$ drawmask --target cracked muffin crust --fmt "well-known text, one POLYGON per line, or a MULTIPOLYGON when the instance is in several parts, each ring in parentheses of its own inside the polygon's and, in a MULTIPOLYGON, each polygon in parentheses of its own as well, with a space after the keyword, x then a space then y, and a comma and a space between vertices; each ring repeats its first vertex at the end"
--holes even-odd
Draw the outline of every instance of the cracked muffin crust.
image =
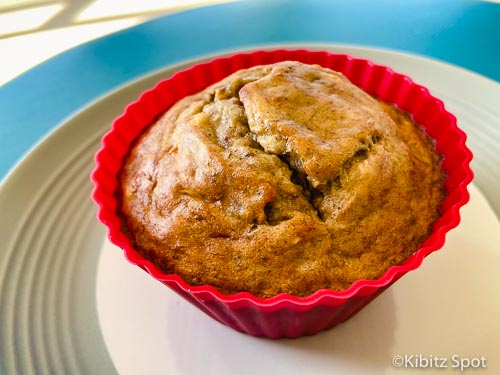
POLYGON ((307 296, 320 289, 344 290, 357 280, 377 278, 392 265, 399 264, 414 252, 428 235, 440 213, 439 206, 444 196, 444 174, 432 142, 407 114, 375 99, 348 81, 342 74, 317 66, 288 61, 240 71, 196 94, 179 101, 141 135, 126 158, 120 176, 120 215, 136 249, 167 272, 179 274, 190 285, 210 284, 225 293, 248 292, 260 297, 270 297, 284 292, 299 296, 307 296))

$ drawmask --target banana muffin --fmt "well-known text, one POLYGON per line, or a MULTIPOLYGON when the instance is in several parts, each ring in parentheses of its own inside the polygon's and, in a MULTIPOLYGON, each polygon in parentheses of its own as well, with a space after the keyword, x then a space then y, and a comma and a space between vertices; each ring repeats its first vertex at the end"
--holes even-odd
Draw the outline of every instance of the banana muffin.
POLYGON ((119 178, 120 215, 125 229, 138 252, 167 272, 179 274, 190 285, 210 285, 227 294, 244 291, 266 298, 282 293, 306 297, 320 289, 344 290, 357 280, 378 278, 392 265, 400 264, 415 251, 431 232, 433 224, 440 215, 440 204, 445 195, 441 158, 432 141, 406 113, 367 94, 339 73, 319 66, 288 61, 239 71, 200 92, 177 102, 136 140, 125 160, 119 178))

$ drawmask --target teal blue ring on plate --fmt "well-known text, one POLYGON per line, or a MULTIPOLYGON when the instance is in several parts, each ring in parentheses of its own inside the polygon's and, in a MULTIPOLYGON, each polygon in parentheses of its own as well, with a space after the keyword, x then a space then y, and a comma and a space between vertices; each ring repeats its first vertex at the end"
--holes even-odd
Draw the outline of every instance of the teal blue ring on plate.
POLYGON ((500 82, 500 4, 479 1, 459 0, 417 0, 411 1, 389 0, 321 0, 306 1, 277 0, 273 1, 244 1, 200 8, 161 17, 128 29, 76 47, 41 64, 0 88, 0 180, 20 157, 45 134, 85 104, 128 81, 170 64, 200 56, 227 50, 282 43, 335 43, 387 48, 432 57, 470 69, 500 82))

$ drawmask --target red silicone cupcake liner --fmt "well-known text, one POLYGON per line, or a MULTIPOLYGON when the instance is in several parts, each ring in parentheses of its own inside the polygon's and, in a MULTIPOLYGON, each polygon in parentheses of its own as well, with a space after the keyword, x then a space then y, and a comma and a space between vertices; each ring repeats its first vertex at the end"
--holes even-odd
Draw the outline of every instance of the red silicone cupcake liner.
POLYGON ((114 121, 112 128, 102 139, 102 147, 96 155, 96 166, 92 174, 94 185, 93 197, 99 208, 98 217, 108 228, 110 241, 122 248, 128 260, 143 269, 213 318, 239 331, 253 335, 275 338, 309 335, 331 328, 352 316, 403 275, 419 267, 425 257, 443 246, 447 232, 458 225, 460 219, 459 210, 469 199, 467 188, 473 177, 469 164, 473 156, 465 144, 466 136, 457 126, 455 117, 445 110, 442 101, 432 96, 426 88, 413 82, 410 78, 364 59, 322 51, 292 50, 274 50, 238 54, 199 64, 177 73, 141 95, 137 101, 129 105, 121 116, 114 121), (121 220, 117 213, 118 202, 116 192, 118 184, 117 176, 121 168, 123 160, 133 142, 145 128, 177 101, 186 96, 197 92, 238 70, 258 65, 269 64, 286 60, 293 60, 305 63, 316 64, 341 72, 365 91, 410 113, 415 121, 423 126, 435 142, 436 148, 444 157, 442 165, 448 176, 445 185, 447 195, 442 204, 442 215, 434 225, 432 233, 416 252, 400 265, 391 267, 377 280, 358 280, 345 290, 337 291, 322 289, 307 297, 300 297, 284 294, 265 299, 243 292, 230 295, 223 294, 210 285, 190 286, 177 274, 167 274, 142 256, 132 246, 131 241, 122 230, 121 220))

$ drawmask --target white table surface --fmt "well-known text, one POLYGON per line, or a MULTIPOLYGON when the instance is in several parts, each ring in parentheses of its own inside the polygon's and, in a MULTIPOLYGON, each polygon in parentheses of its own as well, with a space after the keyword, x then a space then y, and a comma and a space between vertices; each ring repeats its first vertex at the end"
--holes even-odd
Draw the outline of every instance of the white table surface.
POLYGON ((0 0, 0 57, 0 86, 15 78, 31 68, 48 59, 71 48, 111 33, 125 29, 159 16, 192 8, 197 7, 228 2, 236 0, 147 0, 133 1, 111 0, 55 0, 51 1, 37 0, 0 0))

